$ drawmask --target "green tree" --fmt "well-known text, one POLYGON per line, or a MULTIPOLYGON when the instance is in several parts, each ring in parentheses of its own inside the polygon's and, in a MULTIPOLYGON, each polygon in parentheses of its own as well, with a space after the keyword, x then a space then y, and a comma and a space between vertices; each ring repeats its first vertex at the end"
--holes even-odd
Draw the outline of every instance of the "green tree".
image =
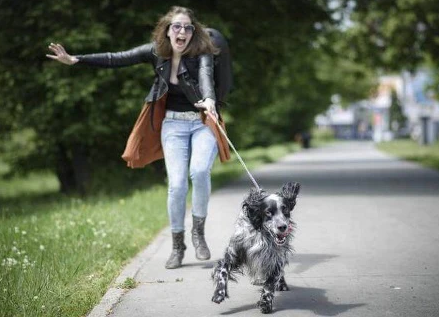
POLYGON ((2 1, 0 13, 0 34, 2 63, 0 67, 0 91, 3 97, 1 117, 6 119, 6 126, 2 123, 2 129, 19 132, 29 128, 35 132, 29 135, 29 149, 22 157, 13 153, 7 158, 14 168, 26 171, 44 168, 53 170, 59 178, 62 192, 80 191, 85 193, 91 172, 95 168, 118 160, 131 127, 139 110, 153 71, 148 67, 140 66, 125 70, 92 69, 79 67, 68 67, 51 61, 45 57, 49 42, 62 42, 70 52, 81 53, 100 51, 115 51, 138 45, 148 40, 148 32, 152 30, 157 14, 139 3, 124 5, 116 1, 89 2, 64 0, 60 1, 49 0, 36 3, 17 1, 2 1))
POLYGON ((397 133, 399 129, 405 127, 407 119, 403 112, 401 104, 399 99, 395 90, 392 90, 391 95, 391 105, 389 111, 389 123, 392 131, 396 133, 397 133))
POLYGON ((346 32, 346 36, 356 52, 356 61, 367 61, 374 67, 379 66, 395 70, 406 68, 413 70, 420 63, 424 62, 428 56, 437 61, 436 57, 439 55, 439 2, 428 0, 342 0, 343 8, 351 7, 350 26, 346 32))
MULTIPOLYGON (((3 151, 7 150, 5 140, 24 132, 27 139, 25 152, 10 147, 5 156, 15 171, 27 171, 35 169, 50 169, 58 175, 63 192, 77 191, 86 192, 88 181, 93 177, 92 172, 117 163, 120 168, 124 164, 120 157, 130 131, 153 79, 153 70, 148 64, 122 69, 101 69, 76 66, 72 68, 45 58, 49 42, 61 42, 71 54, 124 50, 147 42, 159 16, 167 11, 174 1, 138 1, 104 0, 91 2, 83 0, 48 0, 35 3, 23 1, 0 0, 0 54, 2 61, 0 68, 0 91, 3 103, 0 114, 3 151)), ((352 63, 353 59, 338 56, 340 49, 335 45, 341 41, 341 31, 335 27, 340 22, 333 18, 329 0, 303 1, 271 0, 257 6, 253 1, 187 1, 178 3, 194 8, 198 16, 211 27, 217 28, 228 38, 233 60, 235 88, 229 96, 229 106, 223 110, 231 139, 240 147, 268 144, 291 139, 295 132, 310 129, 314 116, 328 106, 332 94, 341 92, 346 99, 358 98, 368 92, 369 74, 361 65, 352 63), (352 85, 353 80, 362 85, 352 85)))
POLYGON ((232 94, 229 112, 232 122, 229 131, 239 146, 265 145, 275 142, 290 141, 297 132, 308 130, 312 127, 315 115, 326 109, 330 103, 330 96, 343 91, 346 101, 368 95, 372 83, 371 72, 367 73, 364 68, 348 62, 345 55, 339 56, 335 45, 343 38, 336 26, 340 22, 333 19, 329 5, 330 1, 307 2, 303 1, 266 1, 263 6, 256 6, 252 3, 244 1, 220 6, 225 12, 221 15, 228 24, 231 36, 231 44, 235 65, 236 90, 232 94), (345 81, 353 77, 358 78, 354 86, 345 81))

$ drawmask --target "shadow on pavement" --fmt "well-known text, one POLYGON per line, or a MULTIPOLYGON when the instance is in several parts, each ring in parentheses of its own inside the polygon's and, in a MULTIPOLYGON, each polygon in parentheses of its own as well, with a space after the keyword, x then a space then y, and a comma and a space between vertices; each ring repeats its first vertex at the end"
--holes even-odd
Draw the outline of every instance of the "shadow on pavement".
MULTIPOLYGON (((310 311, 317 315, 326 316, 336 316, 349 310, 358 307, 367 305, 363 303, 355 304, 337 304, 329 301, 326 295, 326 290, 317 288, 301 287, 297 287, 289 285, 290 291, 277 292, 274 301, 273 311, 274 313, 286 310, 305 310, 310 311)), ((256 307, 257 298, 254 303, 241 306, 221 313, 221 315, 230 315, 250 310, 254 310, 256 307)))
POLYGON ((256 307, 256 299, 254 304, 246 305, 235 308, 232 309, 225 312, 221 313, 221 315, 229 315, 237 313, 246 311, 255 309, 256 307))
POLYGON ((328 316, 335 316, 354 308, 367 305, 363 303, 355 304, 337 304, 328 300, 325 289, 306 287, 297 287, 289 285, 291 291, 283 292, 278 292, 274 301, 274 310, 277 312, 284 310, 289 310, 293 309, 298 310, 307 310, 312 312, 317 315, 328 316))
MULTIPOLYGON (((296 265, 293 273, 299 274, 306 271, 317 264, 330 261, 332 259, 338 257, 338 255, 330 254, 295 254, 290 258, 290 266, 296 265)), ((202 269, 212 269, 217 265, 218 260, 209 260, 211 261, 197 262, 187 263, 183 263, 182 267, 198 267, 202 269)))
POLYGON ((395 159, 384 158, 370 159, 357 159, 345 160, 337 158, 332 159, 334 160, 316 160, 296 159, 293 161, 282 161, 276 162, 276 165, 280 167, 289 166, 295 167, 300 164, 301 165, 319 166, 327 168, 331 166, 342 166, 347 165, 351 168, 355 168, 356 165, 374 165, 381 164, 386 166, 390 166, 395 164, 395 162, 403 162, 403 160, 395 159))
POLYGON ((216 260, 214 261, 201 261, 190 263, 184 263, 183 262, 182 267, 199 267, 203 269, 213 269, 217 262, 216 260))
POLYGON ((293 271, 293 273, 299 274, 304 272, 311 268, 312 267, 320 263, 327 262, 334 258, 338 257, 338 255, 330 254, 294 254, 290 259, 290 266, 295 265, 296 265, 293 271))
MULTIPOLYGON (((336 316, 351 309, 365 305, 364 303, 356 304, 337 304, 329 301, 326 295, 326 290, 317 288, 307 287, 300 287, 289 285, 290 291, 277 292, 274 301, 274 312, 279 312, 285 310, 307 310, 312 312, 317 315, 328 316, 336 316)), ((293 272, 298 274, 306 271, 310 268, 320 263, 327 262, 334 258, 338 257, 338 255, 330 254, 295 254, 291 259, 291 264, 296 265, 293 272)), ((256 298, 253 304, 247 304, 221 313, 221 315, 230 315, 255 309, 257 300, 256 298)), ((287 282, 288 279, 286 274, 287 282)))
MULTIPOLYGON (((287 173, 280 171, 272 171, 264 175, 260 174, 255 176, 260 186, 268 191, 279 189, 284 183, 293 180, 301 184, 301 195, 304 196, 376 196, 412 195, 417 196, 436 196, 439 191, 439 178, 437 174, 432 173, 428 170, 388 169, 379 170, 375 169, 355 170, 343 170, 316 171, 312 172, 294 171, 287 173)), ((248 180, 241 180, 229 186, 228 191, 235 193, 242 190, 248 188, 248 180)))

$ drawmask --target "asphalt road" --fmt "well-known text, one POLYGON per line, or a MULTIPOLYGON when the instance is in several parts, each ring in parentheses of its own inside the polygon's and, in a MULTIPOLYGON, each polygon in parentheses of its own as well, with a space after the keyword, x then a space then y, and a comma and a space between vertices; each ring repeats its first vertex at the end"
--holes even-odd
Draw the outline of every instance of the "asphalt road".
MULTIPOLYGON (((302 183, 302 190, 294 214, 298 226, 294 243, 295 251, 285 275, 290 291, 276 293, 273 316, 439 316, 439 173, 412 163, 398 160, 378 151, 368 142, 344 142, 321 148, 306 150, 289 156, 254 171, 254 175, 262 187, 270 192, 278 190, 285 182, 296 181, 302 183)), ((221 257, 230 236, 242 201, 252 183, 244 176, 212 194, 206 232, 208 242, 212 252, 212 260, 204 262, 196 261, 190 239, 191 218, 188 214, 186 240, 188 247, 182 268, 167 271, 164 266, 171 249, 170 229, 165 229, 149 247, 135 258, 122 273, 116 283, 121 282, 127 277, 133 277, 140 283, 136 288, 126 291, 112 287, 90 315, 133 316, 263 316, 255 306, 259 296, 259 287, 250 284, 248 277, 244 276, 229 286, 230 298, 218 306, 210 301, 213 291, 210 274, 215 263, 221 257)))

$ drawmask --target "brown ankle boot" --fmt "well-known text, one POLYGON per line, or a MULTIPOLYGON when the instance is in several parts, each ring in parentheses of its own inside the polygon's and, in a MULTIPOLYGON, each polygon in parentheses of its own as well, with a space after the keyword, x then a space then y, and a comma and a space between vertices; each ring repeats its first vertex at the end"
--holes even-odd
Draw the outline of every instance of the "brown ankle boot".
POLYGON ((165 265, 165 268, 170 269, 174 269, 182 266, 182 261, 186 247, 184 243, 184 231, 181 232, 177 233, 172 233, 173 245, 173 249, 171 254, 165 265))
POLYGON ((205 222, 206 218, 202 218, 194 216, 193 217, 192 240, 196 253, 196 258, 199 260, 207 260, 211 257, 209 249, 205 240, 204 233, 205 222))

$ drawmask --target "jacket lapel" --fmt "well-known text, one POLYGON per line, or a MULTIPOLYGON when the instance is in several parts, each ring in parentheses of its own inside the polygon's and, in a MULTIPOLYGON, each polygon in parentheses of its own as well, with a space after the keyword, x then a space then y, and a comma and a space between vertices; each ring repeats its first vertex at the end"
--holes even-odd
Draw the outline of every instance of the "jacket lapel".
POLYGON ((157 63, 156 69, 156 73, 160 75, 165 81, 165 82, 169 81, 171 72, 171 68, 170 61, 169 59, 165 60, 159 57, 157 63))
POLYGON ((179 67, 178 68, 177 77, 182 74, 188 71, 187 68, 186 64, 185 63, 183 57, 180 61, 179 67))

